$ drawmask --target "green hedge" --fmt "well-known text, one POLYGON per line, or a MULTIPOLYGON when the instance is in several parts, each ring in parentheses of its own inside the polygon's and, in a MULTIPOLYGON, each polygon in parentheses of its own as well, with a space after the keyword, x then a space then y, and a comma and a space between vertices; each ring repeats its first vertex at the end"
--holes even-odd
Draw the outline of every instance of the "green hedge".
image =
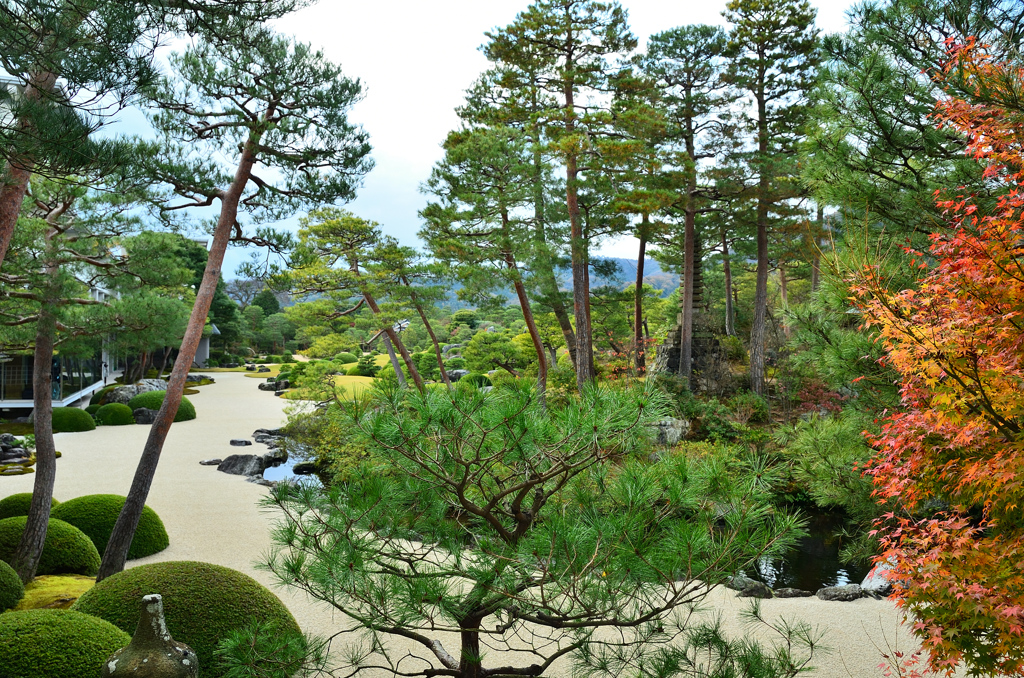
MULTIPOLYGON (((79 574, 87 576, 96 576, 100 563, 100 555, 93 543, 81 530, 59 519, 51 518, 48 524, 47 533, 37 571, 37 575, 61 574, 79 574)), ((0 520, 0 559, 10 564, 27 522, 27 516, 18 516, 0 520)))
POLYGON ((0 613, 15 607, 24 595, 24 586, 14 569, 4 561, 0 561, 0 613))
POLYGON ((340 352, 334 356, 333 360, 342 364, 349 364, 358 362, 358 357, 353 354, 349 352, 340 352))
MULTIPOLYGON (((134 397, 129 401, 128 406, 132 411, 140 408, 144 408, 154 410, 160 410, 167 391, 157 390, 140 394, 134 397)), ((190 402, 188 398, 183 396, 174 421, 178 422, 192 420, 196 418, 196 411, 194 405, 190 402)))
POLYGON ((101 619, 78 612, 66 610, 39 609, 4 613, 0 617, 0 673, 6 678, 100 678, 102 665, 115 651, 127 645, 131 639, 128 633, 101 619))
POLYGON ((126 631, 133 632, 138 622, 138 602, 144 594, 158 593, 163 596, 168 630, 175 639, 188 645, 197 653, 203 678, 223 678, 226 670, 216 662, 214 653, 219 643, 233 632, 247 627, 254 623, 270 623, 287 632, 300 634, 299 627, 288 610, 275 595, 247 575, 218 565, 196 562, 160 562, 134 567, 104 579, 77 600, 71 609, 99 617, 126 631))
MULTIPOLYGON (((109 494, 96 494, 78 497, 64 502, 51 513, 52 517, 66 522, 80 530, 88 536, 100 553, 104 552, 117 519, 126 500, 124 496, 109 494)), ((150 507, 144 506, 142 514, 127 555, 129 559, 141 558, 160 552, 168 547, 169 539, 161 519, 150 507)))
MULTIPOLYGON (((3 519, 18 516, 27 516, 32 498, 32 493, 19 493, 0 499, 0 519, 3 519)), ((51 499, 51 509, 60 503, 55 499, 51 499)))
POLYGON ((98 404, 91 404, 85 408, 86 412, 95 418, 96 413, 102 406, 98 404))
POLYGON ((111 426, 134 425, 135 421, 133 414, 133 410, 127 405, 119 403, 111 403, 101 406, 95 413, 96 420, 102 425, 111 426))
POLYGON ((71 407, 57 407, 52 409, 52 428, 53 432, 77 432, 90 431, 96 429, 96 422, 89 413, 82 409, 71 407))

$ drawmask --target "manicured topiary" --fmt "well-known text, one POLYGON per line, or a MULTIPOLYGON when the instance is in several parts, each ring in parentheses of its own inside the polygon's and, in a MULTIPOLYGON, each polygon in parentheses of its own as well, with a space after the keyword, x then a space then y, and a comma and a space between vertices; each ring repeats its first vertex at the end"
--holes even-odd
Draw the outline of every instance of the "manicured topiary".
POLYGON ((174 639, 190 646, 198 655, 203 678, 221 678, 225 672, 214 659, 214 652, 219 642, 235 631, 257 623, 267 623, 278 626, 284 632, 300 634, 298 625, 288 610, 275 595, 247 575, 218 565, 195 562, 161 562, 130 568, 103 580, 80 597, 71 609, 100 617, 131 633, 137 624, 139 601, 143 595, 157 593, 163 596, 168 630, 174 639))
MULTIPOLYGON (((81 530, 59 519, 51 518, 48 524, 46 539, 37 570, 37 575, 61 574, 65 573, 95 576, 100 565, 100 555, 93 543, 81 530)), ((0 560, 10 563, 25 528, 27 519, 24 515, 0 520, 0 560)))
POLYGON ((0 615, 0 674, 7 678, 100 678, 102 665, 112 653, 128 644, 131 639, 128 633, 105 621, 83 613, 67 610, 38 609, 10 612, 0 615))
POLYGON ((334 356, 333 360, 336 362, 339 362, 343 364, 347 364, 356 363, 358 360, 357 356, 349 352, 341 352, 334 356))
POLYGON ((98 404, 91 404, 85 408, 86 412, 95 418, 96 413, 102 406, 98 404))
MULTIPOLYGON (((27 516, 32 497, 32 493, 19 493, 0 499, 0 519, 3 519, 18 516, 27 516)), ((51 509, 60 503, 55 499, 51 499, 51 509)))
MULTIPOLYGON (((140 408, 144 408, 154 410, 159 410, 167 392, 163 390, 158 390, 140 394, 134 397, 129 401, 128 406, 132 411, 140 408)), ((192 420, 196 418, 196 411, 194 406, 187 398, 183 396, 174 421, 178 422, 192 420)))
MULTIPOLYGON (((116 521, 126 500, 124 496, 109 494, 96 494, 78 497, 64 502, 51 513, 52 517, 62 520, 78 528, 90 538, 100 553, 104 552, 116 521)), ((163 551, 169 544, 169 538, 161 520, 151 508, 145 505, 128 553, 129 560, 144 557, 163 551)))
POLYGON ((465 383, 477 387, 484 387, 492 385, 491 379, 486 375, 476 373, 472 373, 463 377, 460 381, 460 383, 465 383))
POLYGON ((100 424, 108 426, 135 425, 135 421, 132 409, 127 405, 119 403, 110 403, 100 407, 95 414, 96 419, 100 424))
POLYGON ((96 423, 89 413, 82 409, 71 407, 55 407, 52 411, 52 428, 54 432, 77 432, 90 431, 96 429, 96 423))
POLYGON ((102 405, 105 397, 109 392, 118 387, 116 383, 115 385, 107 386, 93 394, 90 400, 90 405, 102 405))
POLYGON ((361 376, 361 368, 357 365, 352 365, 346 370, 345 374, 349 376, 361 376))
POLYGON ((24 595, 24 586, 14 569, 5 562, 0 561, 0 612, 3 612, 14 607, 21 600, 24 595))

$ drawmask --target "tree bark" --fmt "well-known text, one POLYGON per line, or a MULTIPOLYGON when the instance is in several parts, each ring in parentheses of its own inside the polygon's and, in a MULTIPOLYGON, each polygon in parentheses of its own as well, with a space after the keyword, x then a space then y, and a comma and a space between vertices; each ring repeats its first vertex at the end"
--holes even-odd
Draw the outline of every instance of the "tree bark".
POLYGON ((47 535, 56 470, 56 457, 52 426, 52 385, 51 366, 55 341, 56 321, 49 304, 44 304, 38 320, 35 341, 33 380, 34 431, 36 443, 36 470, 31 501, 25 529, 10 563, 23 583, 29 583, 35 576, 47 535))
POLYGON ((811 240, 812 253, 811 270, 811 291, 816 292, 820 285, 820 258, 819 239, 824 227, 823 206, 819 205, 817 208, 816 220, 817 232, 812 235, 811 240))
POLYGON ((725 286, 725 302, 726 306, 725 315, 725 332, 727 336, 736 336, 734 308, 733 303, 733 290, 728 243, 724 228, 721 233, 721 239, 723 258, 723 267, 725 286))
MULTIPOLYGON (((27 190, 35 162, 33 158, 24 157, 18 162, 6 162, 4 182, 0 188, 0 269, 10 244, 27 190)), ((40 101, 43 92, 52 92, 56 82, 56 76, 50 72, 32 73, 22 96, 29 101, 40 101)), ((23 119, 18 122, 19 132, 31 132, 31 122, 23 119)))
POLYGON ((542 407, 546 407, 546 385, 548 369, 544 346, 540 336, 526 291, 520 276, 514 259, 510 253, 506 251, 505 256, 507 265, 514 276, 514 287, 521 306, 525 322, 536 352, 538 360, 538 379, 537 383, 538 401, 542 407))
POLYGON ((644 327, 643 316, 643 283, 649 220, 648 214, 644 213, 642 217, 642 222, 637 234, 640 242, 638 256, 634 298, 634 332, 635 364, 638 375, 644 373, 646 363, 645 358, 646 345, 644 341, 643 331, 644 327))
POLYGON ((766 384, 766 345, 767 305, 768 301, 767 286, 770 262, 768 248, 768 214, 770 203, 769 196, 770 184, 768 150, 768 127, 766 105, 763 90, 756 95, 758 111, 758 171, 759 175, 757 205, 757 263, 753 321, 751 329, 750 364, 750 378, 751 390, 758 395, 764 395, 766 384))
POLYGON ((382 338, 392 366, 396 374, 397 380, 402 389, 406 387, 407 383, 399 361, 397 357, 393 346, 386 332, 382 338))
MULTIPOLYGON (((566 184, 567 207, 570 226, 570 242, 573 288, 573 301, 576 324, 576 360, 577 386, 581 392, 587 384, 594 381, 596 374, 593 351, 593 340, 589 309, 589 259, 587 245, 582 226, 578 197, 578 159, 575 150, 570 150, 566 155, 566 184)), ((566 122, 566 134, 571 137, 575 131, 574 116, 574 94, 571 80, 567 79, 564 89, 564 93, 568 115, 566 122)))
POLYGON ((163 403, 152 426, 125 503, 116 522, 106 548, 97 578, 98 581, 123 570, 127 555, 155 474, 163 446, 181 402, 188 372, 194 361, 204 327, 220 277, 225 254, 237 217, 239 203, 243 192, 251 177, 259 141, 258 137, 251 135, 244 145, 232 183, 221 196, 221 209, 204 273, 176 361, 172 370, 163 403))
MULTIPOLYGON (((425 384, 407 350, 392 327, 390 326, 384 329, 386 335, 398 350, 401 355, 418 390, 421 392, 425 392, 425 384)), ((376 315, 380 315, 380 309, 373 296, 369 291, 362 291, 363 296, 371 310, 376 315)))
POLYGON ((684 265, 682 311, 683 320, 682 327, 679 373, 684 380, 687 389, 692 390, 692 351, 693 341, 695 262, 695 210, 692 204, 692 195, 690 202, 684 213, 684 265))
POLYGON ((435 349, 435 353, 442 379, 446 386, 450 389, 451 383, 443 361, 443 354, 431 324, 428 319, 421 305, 418 301, 415 292, 413 292, 408 280, 403 277, 403 282, 410 290, 410 297, 423 323, 435 349))

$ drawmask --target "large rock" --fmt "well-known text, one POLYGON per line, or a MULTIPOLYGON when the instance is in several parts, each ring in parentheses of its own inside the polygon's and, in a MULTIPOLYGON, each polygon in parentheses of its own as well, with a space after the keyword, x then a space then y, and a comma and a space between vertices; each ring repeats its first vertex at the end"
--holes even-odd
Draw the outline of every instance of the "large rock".
POLYGON ((464 346, 461 344, 450 344, 442 347, 442 353, 446 355, 455 350, 460 349, 464 346))
POLYGON ((773 597, 772 591, 767 585, 744 576, 736 576, 731 578, 725 583, 726 587, 738 591, 737 597, 750 597, 766 599, 773 597))
POLYGON ((865 594, 875 597, 884 597, 890 595, 893 590, 893 585, 890 578, 892 569, 888 562, 882 562, 875 566, 864 579, 860 585, 865 594))
POLYGON ((265 468, 265 463, 262 456, 252 455, 229 455, 217 466, 217 470, 228 474, 248 476, 261 476, 265 468))
POLYGON ((690 422, 683 419, 669 418, 652 423, 651 427, 655 429, 656 445, 673 446, 679 443, 688 433, 690 429, 690 422))
POLYGON ((288 460, 288 454, 286 450, 279 448, 272 448, 262 456, 266 468, 279 466, 288 460))
POLYGON ((848 602, 862 598, 863 592, 860 586, 856 584, 849 584, 841 586, 825 587, 818 590, 816 595, 819 599, 827 601, 837 601, 848 602))
POLYGON ((105 400, 106 404, 113 403, 117 403, 126 404, 137 395, 151 391, 166 390, 168 385, 166 381, 159 379, 145 379, 135 384, 123 386, 114 389, 107 393, 105 400))
POLYGON ((186 377, 186 382, 198 383, 202 381, 207 380, 211 382, 215 381, 211 376, 202 374, 188 374, 186 377))
POLYGON ((788 588, 780 588, 773 591, 776 598, 787 598, 810 597, 815 595, 814 591, 810 591, 786 587, 788 588))
POLYGON ((275 392, 277 389, 276 384, 271 382, 263 382, 258 384, 258 390, 264 391, 275 392))
POLYGON ((288 379, 279 379, 274 382, 275 390, 278 391, 284 391, 290 389, 290 383, 288 379))
POLYGON ((252 445, 252 441, 245 439, 231 439, 228 443, 232 446, 236 446, 243 447, 252 445))
POLYGON ((18 440, 13 434, 7 433, 2 433, 0 436, 0 446, 5 447, 18 445, 18 440))
POLYGON ((470 374, 470 370, 459 369, 454 370, 450 370, 447 372, 450 380, 453 382, 456 382, 470 374))
POLYGON ((158 410, 143 408, 138 408, 133 411, 133 416, 135 420, 136 424, 154 424, 158 414, 158 410))

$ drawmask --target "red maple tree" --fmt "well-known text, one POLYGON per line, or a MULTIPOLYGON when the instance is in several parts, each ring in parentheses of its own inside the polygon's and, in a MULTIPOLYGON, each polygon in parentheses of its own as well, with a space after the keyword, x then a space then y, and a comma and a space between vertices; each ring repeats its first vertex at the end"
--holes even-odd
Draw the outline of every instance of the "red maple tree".
POLYGON ((907 251, 922 272, 917 288, 887 294, 874 270, 865 270, 853 287, 869 325, 877 327, 887 352, 886 359, 901 375, 902 410, 889 415, 881 434, 871 440, 878 452, 868 468, 879 497, 902 508, 879 524, 884 550, 878 561, 892 563, 896 602, 908 612, 932 670, 948 673, 963 665, 971 675, 1022 675, 1024 666, 1024 330, 1024 68, 994 61, 972 42, 950 48, 950 60, 942 76, 973 87, 971 102, 954 96, 936 107, 937 124, 958 129, 968 140, 968 152, 982 164, 990 193, 982 197, 962 189, 936 198, 950 229, 932 236, 928 252, 907 251))

